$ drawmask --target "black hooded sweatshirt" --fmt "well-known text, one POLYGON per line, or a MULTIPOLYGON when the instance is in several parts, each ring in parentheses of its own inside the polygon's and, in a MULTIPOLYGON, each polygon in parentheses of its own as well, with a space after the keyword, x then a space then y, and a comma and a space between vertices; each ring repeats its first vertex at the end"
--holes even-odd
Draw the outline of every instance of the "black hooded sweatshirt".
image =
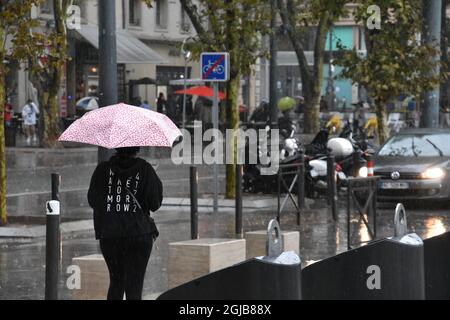
POLYGON ((94 212, 94 226, 96 239, 126 238, 155 233, 155 225, 151 222, 150 211, 154 212, 160 208, 162 201, 163 188, 160 180, 152 166, 143 159, 126 157, 115 155, 107 162, 100 163, 95 170, 92 177, 88 194, 88 201, 94 212), (130 192, 136 197, 142 209, 140 210, 130 192))

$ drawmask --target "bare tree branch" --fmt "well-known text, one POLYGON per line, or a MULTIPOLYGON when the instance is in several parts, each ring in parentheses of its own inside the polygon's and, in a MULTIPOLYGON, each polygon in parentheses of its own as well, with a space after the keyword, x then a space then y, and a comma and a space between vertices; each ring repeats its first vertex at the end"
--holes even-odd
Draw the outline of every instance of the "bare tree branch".
POLYGON ((302 33, 298 30, 297 25, 295 18, 296 12, 295 5, 292 0, 287 0, 287 6, 284 0, 277 0, 280 16, 284 27, 290 39, 298 60, 301 75, 304 86, 311 87, 312 75, 310 71, 305 53, 304 47, 299 35, 302 33))
POLYGON ((210 45, 212 45, 213 41, 204 27, 202 23, 202 19, 200 15, 198 13, 199 11, 197 7, 192 1, 193 0, 180 0, 180 2, 184 10, 190 19, 196 31, 197 35, 200 39, 202 41, 210 45))

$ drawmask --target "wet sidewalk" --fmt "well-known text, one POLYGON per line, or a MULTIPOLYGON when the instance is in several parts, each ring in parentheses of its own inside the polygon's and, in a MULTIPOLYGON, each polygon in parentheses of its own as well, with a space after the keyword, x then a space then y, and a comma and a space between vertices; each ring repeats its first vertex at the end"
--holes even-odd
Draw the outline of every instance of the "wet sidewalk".
MULTIPOLYGON (((45 253, 45 238, 12 241, 0 240, 0 299, 44 299, 45 253)), ((341 205, 338 222, 334 222, 329 211, 325 206, 323 201, 319 200, 311 204, 311 209, 302 212, 300 226, 296 225, 296 215, 292 210, 281 215, 281 229, 286 230, 300 230, 300 253, 304 265, 332 256, 347 249, 346 213, 341 205)), ((178 207, 177 209, 163 210, 155 215, 161 234, 151 256, 145 280, 144 297, 155 298, 158 294, 167 290, 168 243, 187 240, 190 236, 190 213, 188 207, 178 207)), ((62 254, 60 282, 60 299, 74 299, 75 292, 67 288, 66 282, 70 274, 66 273, 67 269, 72 263, 72 258, 99 253, 98 243, 94 239, 93 230, 64 234, 61 249, 62 254)), ((407 208, 408 222, 411 231, 424 238, 428 238, 450 230, 450 217, 448 209, 417 209, 407 208)), ((216 237, 226 237, 230 238, 234 236, 234 210, 230 208, 222 208, 216 217, 207 207, 199 213, 199 234, 201 238, 216 237)), ((276 209, 246 209, 243 216, 245 231, 264 230, 269 220, 275 217, 276 209)), ((378 210, 378 238, 393 236, 393 208, 378 210)), ((369 234, 363 226, 355 224, 357 241, 369 240, 369 234)))

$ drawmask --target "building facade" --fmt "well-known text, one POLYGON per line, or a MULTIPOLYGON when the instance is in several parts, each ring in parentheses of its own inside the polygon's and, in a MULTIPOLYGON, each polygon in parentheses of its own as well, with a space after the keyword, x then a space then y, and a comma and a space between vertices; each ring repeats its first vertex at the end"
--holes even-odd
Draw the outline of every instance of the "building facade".
MULTIPOLYGON (((337 43, 340 41, 346 48, 356 48, 362 52, 366 50, 364 41, 363 28, 355 23, 351 15, 347 17, 343 18, 336 22, 327 36, 324 61, 324 69, 322 83, 322 95, 326 96, 330 78, 331 76, 335 94, 334 109, 338 110, 348 107, 364 98, 360 96, 360 90, 350 80, 342 79, 336 79, 342 68, 330 64, 337 49, 337 43)), ((278 73, 277 88, 279 97, 288 96, 295 97, 299 97, 304 95, 301 77, 297 57, 292 48, 290 41, 286 35, 280 34, 277 38, 277 65, 278 73)), ((258 76, 255 90, 258 94, 258 100, 263 99, 268 101, 269 93, 269 79, 270 75, 269 70, 270 65, 268 60, 260 59, 258 66, 258 76)), ((315 27, 311 27, 305 39, 304 46, 306 50, 305 55, 310 66, 312 67, 314 62, 314 51, 315 27)), ((350 10, 352 5, 348 5, 350 10)))
MULTIPOLYGON (((180 49, 183 41, 196 34, 188 18, 183 11, 179 1, 175 0, 155 0, 152 8, 148 8, 141 0, 114 0, 116 5, 117 46, 118 56, 118 100, 136 104, 139 98, 142 102, 147 100, 152 108, 156 109, 156 99, 159 92, 163 92, 166 96, 178 87, 171 87, 169 81, 185 78, 185 64, 187 64, 187 78, 196 78, 200 77, 198 62, 194 61, 186 61, 180 49)), ((80 23, 78 28, 68 30, 68 38, 70 59, 66 66, 66 74, 62 92, 67 104, 67 110, 62 116, 69 116, 75 114, 75 105, 78 100, 87 96, 96 96, 98 92, 98 0, 80 0, 73 3, 79 7, 80 23)), ((9 82, 18 88, 12 91, 11 99, 17 113, 29 98, 37 100, 36 93, 28 79, 27 72, 19 68, 11 75, 14 80, 9 82)), ((53 0, 46 0, 32 13, 40 20, 42 28, 49 28, 53 19, 53 0)))

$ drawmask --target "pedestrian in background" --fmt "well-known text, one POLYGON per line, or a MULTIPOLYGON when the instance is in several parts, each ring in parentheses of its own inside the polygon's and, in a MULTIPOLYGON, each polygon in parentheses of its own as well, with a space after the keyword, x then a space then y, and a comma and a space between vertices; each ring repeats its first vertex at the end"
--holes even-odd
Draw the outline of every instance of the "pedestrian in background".
POLYGON ((177 111, 177 103, 175 97, 171 94, 169 94, 167 99, 166 106, 166 115, 174 122, 176 121, 177 111))
POLYGON ((31 139, 35 143, 37 140, 36 130, 37 116, 39 114, 39 110, 36 104, 30 99, 29 99, 24 107, 23 106, 22 113, 23 123, 26 137, 27 139, 27 145, 30 146, 31 144, 31 139))
POLYGON ((140 147, 116 148, 117 154, 108 161, 100 163, 95 170, 91 179, 88 195, 88 201, 94 212, 94 225, 96 239, 100 241, 100 247, 108 268, 110 276, 110 285, 107 296, 108 300, 123 300, 124 294, 127 300, 141 300, 145 274, 154 242, 159 234, 156 226, 149 213, 160 209, 163 197, 163 188, 160 180, 152 166, 146 161, 137 157, 140 147))
POLYGON ((441 107, 440 112, 440 126, 443 128, 450 128, 450 108, 447 106, 443 106, 445 107, 441 107))
POLYGON ((7 102, 5 104, 4 114, 4 118, 5 126, 7 127, 11 127, 12 125, 13 116, 14 112, 13 111, 13 107, 11 103, 9 98, 7 98, 7 102))
POLYGON ((305 102, 305 101, 304 97, 299 97, 299 100, 297 106, 295 110, 295 113, 299 115, 305 112, 306 107, 305 102))
POLYGON ((204 106, 203 103, 203 99, 202 97, 198 97, 196 100, 194 107, 194 120, 202 120, 202 111, 204 106))
POLYGON ((193 121, 194 113, 193 107, 193 103, 192 96, 188 96, 186 102, 186 115, 187 121, 193 121))
POLYGON ((149 110, 151 109, 148 101, 146 100, 139 106, 142 108, 149 110))
POLYGON ((201 118, 202 123, 203 127, 203 133, 209 129, 213 128, 212 115, 213 102, 210 100, 204 97, 199 97, 199 99, 202 99, 201 118))
POLYGON ((166 106, 166 100, 164 94, 161 92, 160 91, 157 101, 157 112, 162 113, 164 113, 164 110, 166 106))

